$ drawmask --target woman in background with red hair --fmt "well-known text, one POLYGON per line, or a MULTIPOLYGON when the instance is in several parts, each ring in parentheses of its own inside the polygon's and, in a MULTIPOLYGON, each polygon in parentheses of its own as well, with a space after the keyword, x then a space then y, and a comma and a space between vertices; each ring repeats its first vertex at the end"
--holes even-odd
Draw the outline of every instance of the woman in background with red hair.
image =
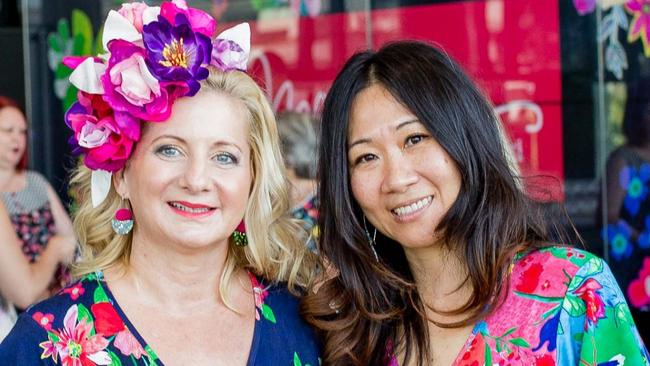
POLYGON ((72 258, 76 244, 71 223, 66 211, 52 187, 39 173, 27 170, 27 122, 24 114, 16 102, 6 97, 0 96, 0 198, 2 202, 0 209, 0 340, 6 334, 15 319, 13 307, 25 308, 38 299, 49 296, 50 291, 60 288, 64 284, 67 271, 59 264, 68 262, 72 258))

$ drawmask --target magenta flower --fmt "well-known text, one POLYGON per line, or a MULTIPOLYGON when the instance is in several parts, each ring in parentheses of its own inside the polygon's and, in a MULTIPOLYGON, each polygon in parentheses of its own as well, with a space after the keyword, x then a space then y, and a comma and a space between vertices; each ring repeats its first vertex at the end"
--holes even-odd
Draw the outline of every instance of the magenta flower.
POLYGON ((164 17, 169 22, 174 25, 177 15, 182 13, 187 19, 192 29, 196 32, 201 33, 211 39, 215 33, 217 24, 213 17, 209 14, 199 9, 191 8, 188 7, 185 0, 172 0, 174 1, 161 3, 160 11, 160 15, 164 17))
POLYGON ((632 22, 629 28, 628 39, 629 42, 633 42, 640 38, 642 40, 645 56, 650 58, 650 45, 649 41, 650 37, 650 0, 630 0, 625 4, 625 8, 634 16, 632 22))
POLYGON ((74 103, 66 113, 65 119, 69 127, 75 132, 70 142, 75 153, 85 153, 84 163, 91 169, 95 170, 100 169, 115 172, 123 167, 133 148, 134 142, 140 139, 140 121, 127 113, 121 112, 113 112, 108 105, 99 95, 92 95, 81 92, 78 95, 79 102, 74 103))
POLYGON ((176 82, 185 82, 189 88, 188 97, 196 94, 200 87, 199 81, 207 78, 209 73, 206 67, 210 61, 212 46, 210 38, 204 34, 193 31, 185 15, 179 12, 176 16, 174 26, 164 16, 159 16, 157 21, 152 22, 144 26, 143 37, 145 47, 147 51, 147 64, 151 72, 161 81, 176 82))
POLYGON ((120 39, 109 42, 108 48, 111 53, 106 73, 100 77, 105 90, 104 99, 116 112, 126 112, 133 116, 146 121, 163 121, 168 119, 171 113, 171 107, 175 99, 186 94, 188 89, 184 83, 172 82, 161 82, 150 72, 145 59, 146 55, 144 49, 132 43, 120 39))

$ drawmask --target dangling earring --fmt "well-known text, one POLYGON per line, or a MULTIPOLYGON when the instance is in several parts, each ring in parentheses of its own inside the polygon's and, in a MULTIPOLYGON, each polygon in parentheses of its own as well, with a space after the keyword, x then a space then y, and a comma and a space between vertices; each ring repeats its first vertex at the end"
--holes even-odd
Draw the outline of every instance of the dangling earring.
POLYGON ((121 208, 116 211, 111 223, 114 231, 116 233, 119 235, 127 235, 132 229, 134 224, 132 212, 129 208, 121 208))
POLYGON ((241 247, 247 246, 248 244, 245 225, 244 221, 242 220, 235 230, 232 235, 233 240, 236 246, 241 247))
POLYGON ((370 247, 374 255, 377 262, 379 262, 379 259, 378 254, 375 248, 376 242, 376 238, 377 230, 378 229, 374 228, 374 232, 372 238, 367 228, 366 219, 364 214, 363 218, 364 230, 370 247))

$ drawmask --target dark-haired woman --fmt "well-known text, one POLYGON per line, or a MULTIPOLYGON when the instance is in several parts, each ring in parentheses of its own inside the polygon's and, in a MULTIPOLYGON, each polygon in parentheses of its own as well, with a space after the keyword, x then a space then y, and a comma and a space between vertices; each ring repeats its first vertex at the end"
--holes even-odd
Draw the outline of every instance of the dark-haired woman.
POLYGON ((352 56, 334 82, 323 108, 320 160, 321 229, 320 250, 341 273, 303 300, 303 314, 324 335, 325 365, 647 365, 649 355, 639 336, 624 297, 606 264, 599 258, 579 249, 551 244, 548 221, 523 191, 511 167, 492 106, 457 63, 439 50, 424 43, 400 42, 352 56))

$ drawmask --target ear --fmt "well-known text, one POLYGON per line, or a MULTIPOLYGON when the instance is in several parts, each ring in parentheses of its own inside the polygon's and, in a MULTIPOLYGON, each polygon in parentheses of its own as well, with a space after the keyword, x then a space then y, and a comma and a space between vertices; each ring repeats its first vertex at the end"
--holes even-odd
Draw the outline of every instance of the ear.
POLYGON ((129 192, 128 185, 126 179, 125 168, 123 168, 113 174, 112 179, 114 188, 118 195, 124 199, 129 199, 129 192))

